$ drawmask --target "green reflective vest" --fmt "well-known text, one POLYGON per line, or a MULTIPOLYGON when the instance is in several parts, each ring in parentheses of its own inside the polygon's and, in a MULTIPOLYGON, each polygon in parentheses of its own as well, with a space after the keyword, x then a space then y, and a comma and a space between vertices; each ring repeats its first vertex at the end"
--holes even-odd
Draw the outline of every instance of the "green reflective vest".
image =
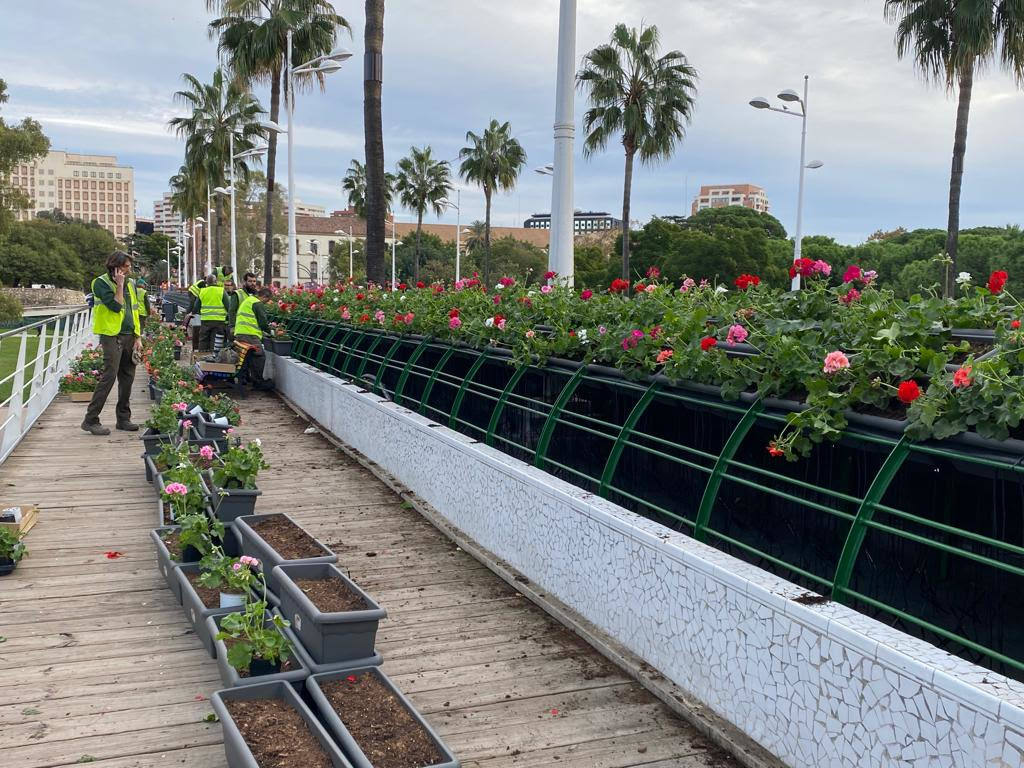
POLYGON ((201 309, 200 318, 202 322, 224 322, 227 318, 227 312, 224 306, 224 290, 222 286, 208 286, 200 290, 199 296, 201 304, 201 309))
POLYGON ((218 285, 223 286, 227 278, 224 271, 224 267, 219 266, 214 269, 215 276, 218 282, 218 285))
POLYGON ((194 296, 198 297, 200 294, 201 288, 200 290, 199 283, 202 281, 196 281, 188 288, 188 292, 194 296))
POLYGON ((149 315, 146 303, 147 293, 145 289, 141 287, 137 287, 138 305, 138 313, 140 318, 149 315))
MULTIPOLYGON (((123 304, 120 311, 114 312, 109 309, 102 302, 97 301, 93 309, 92 320, 92 330, 96 335, 115 336, 120 334, 124 319, 124 309, 123 304)), ((141 336, 141 330, 139 316, 139 305, 133 280, 126 279, 125 283, 132 310, 132 317, 135 335, 141 336)), ((106 282, 116 294, 116 285, 109 275, 105 274, 94 279, 93 284, 98 280, 106 282)))
POLYGON ((241 300, 237 312, 233 332, 235 336, 247 335, 248 336, 262 337, 262 331, 258 323, 254 309, 255 304, 260 300, 254 296, 248 296, 241 300))

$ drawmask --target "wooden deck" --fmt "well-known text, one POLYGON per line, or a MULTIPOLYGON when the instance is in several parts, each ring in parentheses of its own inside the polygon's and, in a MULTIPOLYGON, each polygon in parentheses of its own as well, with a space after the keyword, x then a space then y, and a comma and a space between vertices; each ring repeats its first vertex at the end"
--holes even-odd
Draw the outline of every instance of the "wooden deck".
MULTIPOLYGON (((339 554, 339 565, 390 612, 377 638, 386 671, 419 707, 467 768, 560 765, 580 768, 738 766, 611 664, 460 549, 365 470, 317 435, 304 435, 305 423, 275 397, 259 396, 243 402, 242 436, 261 436, 272 469, 262 475, 259 511, 285 510, 339 554)), ((136 436, 116 432, 108 438, 94 438, 78 429, 85 406, 57 401, 0 471, 0 502, 39 504, 43 517, 26 541, 32 554, 0 584, 0 720, 0 766, 39 768, 90 762, 108 768, 175 766, 214 768, 225 765, 219 724, 206 723, 210 694, 220 686, 215 663, 205 654, 157 572, 148 533, 155 523, 155 495, 145 480, 136 436), (121 559, 106 559, 106 551, 121 551, 121 559)), ((145 416, 144 391, 139 384, 137 420, 145 416)))

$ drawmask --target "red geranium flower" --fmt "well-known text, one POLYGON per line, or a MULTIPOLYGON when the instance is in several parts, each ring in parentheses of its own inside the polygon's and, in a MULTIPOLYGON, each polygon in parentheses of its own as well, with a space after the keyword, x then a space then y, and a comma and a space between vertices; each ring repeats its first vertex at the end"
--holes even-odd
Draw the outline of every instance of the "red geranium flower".
POLYGON ((741 274, 734 282, 735 286, 742 291, 746 291, 751 285, 756 286, 760 284, 760 279, 758 276, 750 274, 741 274))
POLYGON ((1015 319, 1011 323, 1011 328, 1015 330, 1020 328, 1021 327, 1021 323, 1020 321, 1015 319))
POLYGON ((613 293, 621 293, 628 290, 630 285, 629 281, 617 278, 612 281, 609 290, 613 293))
POLYGON ((778 448, 776 443, 773 442, 768 445, 767 449, 769 453, 772 457, 781 457, 785 455, 785 452, 778 448))
POLYGON ((899 384, 897 396, 900 401, 906 404, 910 404, 921 396, 921 391, 919 385, 913 380, 904 381, 899 384))
POLYGON ((971 376, 972 367, 965 366, 960 368, 954 373, 953 380, 954 387, 959 388, 965 388, 969 386, 973 383, 973 379, 971 376))
POLYGON ((400 291, 406 291, 408 286, 407 285, 407 284, 403 282, 398 285, 400 291))
POLYGON ((996 295, 1001 293, 1008 279, 1008 275, 1006 271, 998 270, 991 273, 988 283, 988 288, 991 294, 996 295))
POLYGON ((460 315, 460 310, 457 308, 453 308, 449 311, 448 315, 450 318, 457 317, 460 315))
POLYGON ((700 346, 702 350, 706 352, 717 345, 717 340, 713 337, 704 337, 700 342, 700 346))
POLYGON ((557 277, 557 273, 553 271, 549 271, 544 274, 543 280, 548 280, 553 279, 557 277))
POLYGON ((365 323, 369 322, 370 318, 370 314, 364 313, 360 316, 359 321, 361 323, 365 323))
POLYGON ((813 260, 806 258, 794 259, 793 265, 790 267, 789 274, 792 279, 799 273, 802 277, 808 277, 813 274, 814 262, 813 260))
POLYGON ((357 293, 356 295, 356 299, 359 300, 363 300, 365 297, 366 296, 362 293, 357 293))
POLYGON ((424 289, 425 285, 422 281, 418 281, 415 286, 419 289, 424 289))
POLYGON ((659 278, 661 274, 660 269, 656 266, 651 266, 647 271, 646 276, 650 279, 655 280, 659 278))
POLYGON ((860 267, 856 265, 851 265, 846 270, 843 277, 843 283, 849 283, 858 280, 862 277, 862 271, 860 267))
POLYGON ((581 300, 585 301, 590 299, 593 294, 592 290, 588 289, 584 289, 580 295, 581 300))

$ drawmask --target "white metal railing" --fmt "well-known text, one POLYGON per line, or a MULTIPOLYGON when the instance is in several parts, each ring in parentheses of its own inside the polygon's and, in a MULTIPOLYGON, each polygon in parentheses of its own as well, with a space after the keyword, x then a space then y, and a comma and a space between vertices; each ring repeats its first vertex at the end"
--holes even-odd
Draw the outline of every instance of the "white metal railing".
POLYGON ((14 369, 6 374, 0 368, 0 388, 11 387, 10 395, 0 403, 0 463, 4 462, 50 404, 58 392, 60 379, 68 371, 71 362, 90 341, 96 341, 91 329, 91 309, 87 306, 78 306, 53 317, 0 334, 0 353, 17 344, 18 353, 14 369), (28 352, 29 340, 34 337, 38 338, 35 354, 28 352))

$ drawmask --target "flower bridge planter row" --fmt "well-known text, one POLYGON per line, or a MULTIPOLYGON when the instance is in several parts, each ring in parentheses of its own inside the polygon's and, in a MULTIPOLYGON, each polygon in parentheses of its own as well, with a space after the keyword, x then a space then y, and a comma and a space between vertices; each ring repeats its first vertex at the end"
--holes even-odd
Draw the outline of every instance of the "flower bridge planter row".
MULTIPOLYGON (((333 564, 337 562, 337 556, 318 541, 314 540, 316 544, 322 551, 322 555, 292 560, 286 560, 253 529, 252 525, 276 515, 264 514, 239 517, 234 522, 234 532, 239 539, 242 553, 254 557, 261 561, 268 589, 276 594, 280 595, 280 589, 276 579, 274 570, 277 566, 285 564, 333 564)), ((299 528, 293 519, 281 513, 277 513, 299 528)))
POLYGON ((225 524, 233 524, 238 517, 253 515, 257 499, 262 493, 258 488, 252 489, 234 489, 218 486, 215 481, 212 472, 207 471, 202 474, 206 489, 216 518, 225 524))

